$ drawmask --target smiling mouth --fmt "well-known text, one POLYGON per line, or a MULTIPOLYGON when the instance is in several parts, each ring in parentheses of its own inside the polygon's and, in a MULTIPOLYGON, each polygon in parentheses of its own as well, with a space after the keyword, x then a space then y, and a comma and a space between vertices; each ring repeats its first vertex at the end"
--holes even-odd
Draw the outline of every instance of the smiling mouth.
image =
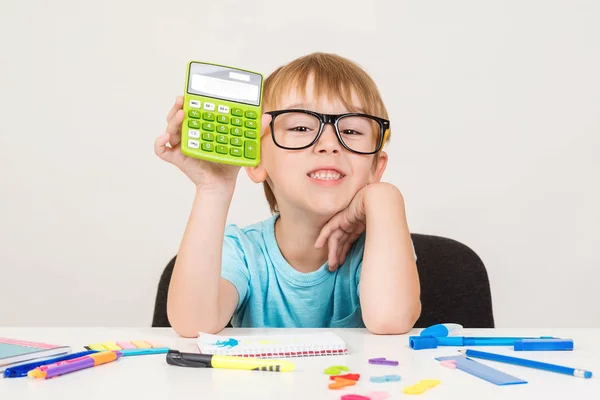
POLYGON ((333 170, 318 170, 320 171, 316 171, 308 173, 307 176, 308 176, 313 179, 329 181, 334 180, 338 180, 344 177, 345 177, 345 175, 337 171, 333 170))

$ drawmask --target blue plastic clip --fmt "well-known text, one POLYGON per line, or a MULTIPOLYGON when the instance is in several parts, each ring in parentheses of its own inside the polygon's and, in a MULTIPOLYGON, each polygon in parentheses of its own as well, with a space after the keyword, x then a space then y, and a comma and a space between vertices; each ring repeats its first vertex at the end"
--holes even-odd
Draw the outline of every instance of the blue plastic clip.
POLYGON ((370 380, 371 382, 380 383, 398 381, 402 380, 400 379, 402 378, 398 375, 386 375, 384 376, 379 376, 371 377, 370 380))

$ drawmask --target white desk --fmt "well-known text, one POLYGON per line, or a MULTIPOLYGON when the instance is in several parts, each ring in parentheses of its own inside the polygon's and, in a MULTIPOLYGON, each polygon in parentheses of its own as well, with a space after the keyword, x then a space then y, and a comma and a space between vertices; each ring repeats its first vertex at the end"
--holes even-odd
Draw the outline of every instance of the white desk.
MULTIPOLYGON (((441 366, 433 357, 456 354, 456 347, 414 351, 408 347, 408 335, 396 336, 377 336, 360 329, 333 330, 347 342, 351 354, 344 356, 330 356, 296 359, 297 371, 289 373, 277 373, 212 369, 199 369, 171 366, 166 363, 164 354, 123 358, 115 362, 65 375, 46 381, 27 378, 0 379, 0 399, 73 399, 82 400, 120 398, 140 399, 269 399, 292 400, 340 399, 341 395, 351 393, 364 394, 374 390, 390 392, 390 399, 406 398, 441 399, 566 399, 600 399, 600 329, 528 329, 464 330, 464 336, 551 336, 575 339, 575 352, 517 352, 517 356, 590 370, 595 374, 593 378, 586 379, 482 360, 477 360, 525 380, 527 384, 500 387, 458 370, 452 370, 441 366), (329 378, 322 370, 331 365, 347 365, 351 371, 362 374, 358 385, 340 390, 328 389, 329 378), (442 384, 420 395, 406 395, 402 393, 404 387, 417 383, 420 379, 440 379, 442 384), (368 358, 383 357, 399 361, 399 367, 369 366, 368 358), (398 373, 402 378, 401 382, 371 383, 368 377, 398 373)), ((170 329, 132 328, 0 328, 0 336, 70 345, 74 351, 82 351, 84 345, 111 340, 155 340, 180 351, 197 352, 194 339, 182 339, 170 329)), ((267 333, 276 330, 248 329, 226 329, 223 333, 241 335, 267 333)), ((480 348, 492 352, 515 353, 508 347, 480 348)), ((419 334, 420 330, 413 330, 411 335, 419 334)), ((277 330, 279 334, 292 330, 277 330)))

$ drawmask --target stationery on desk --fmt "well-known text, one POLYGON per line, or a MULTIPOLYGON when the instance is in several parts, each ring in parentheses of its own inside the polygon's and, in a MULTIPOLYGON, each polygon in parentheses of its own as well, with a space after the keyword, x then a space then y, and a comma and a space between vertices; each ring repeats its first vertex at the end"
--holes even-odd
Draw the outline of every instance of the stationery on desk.
POLYGON ((62 345, 58 345, 38 342, 19 340, 11 338, 0 337, 0 373, 7 368, 16 366, 24 363, 51 357, 67 354, 71 352, 71 347, 62 345))
POLYGON ((348 353, 347 346, 341 337, 329 331, 320 333, 296 334, 279 334, 263 336, 229 336, 200 333, 197 339, 197 345, 201 353, 206 354, 264 358, 308 357, 313 356, 343 355, 348 353))
POLYGON ((64 356, 49 359, 45 359, 42 361, 36 361, 29 363, 21 364, 7 368, 4 372, 4 377, 9 378, 13 378, 24 377, 28 375, 29 371, 33 370, 39 367, 46 366, 52 364, 74 359, 89 355, 90 354, 97 353, 97 351, 91 350, 92 351, 87 351, 69 354, 64 356))
POLYGON ((532 368, 579 377, 588 379, 592 377, 592 372, 581 369, 563 366, 526 359, 514 357, 498 354, 467 349, 458 351, 462 353, 467 357, 470 357, 483 359, 532 368))
POLYGON ((103 352, 98 352, 80 357, 39 367, 29 371, 27 375, 32 378, 41 379, 49 379, 58 376, 67 374, 84 369, 94 367, 115 361, 122 357, 122 353, 118 351, 105 351, 103 352))
POLYGON ((160 354, 167 353, 169 349, 168 347, 155 341, 145 340, 133 340, 129 341, 108 341, 97 343, 93 343, 84 347, 89 350, 104 351, 112 350, 113 351, 120 351, 124 357, 138 355, 160 354))
POLYGON ((166 359, 168 364, 186 367, 203 368, 215 368, 262 371, 277 372, 290 372, 295 369, 295 365, 288 361, 284 360, 262 359, 245 357, 227 356, 206 354, 186 353, 182 353, 176 350, 170 350, 167 355, 166 359))

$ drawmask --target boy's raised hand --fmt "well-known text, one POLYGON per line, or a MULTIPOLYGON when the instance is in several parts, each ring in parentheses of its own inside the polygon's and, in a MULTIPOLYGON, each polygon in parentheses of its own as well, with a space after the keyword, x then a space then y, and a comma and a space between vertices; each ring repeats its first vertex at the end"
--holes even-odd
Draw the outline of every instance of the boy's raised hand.
POLYGON ((315 243, 315 248, 322 248, 327 242, 328 246, 328 266, 330 271, 334 271, 344 263, 351 246, 360 236, 365 231, 366 225, 366 219, 364 203, 364 195, 366 187, 358 191, 350 203, 346 208, 335 215, 324 225, 315 243))
MULTIPOLYGON (((155 153, 163 160, 176 166, 183 172, 198 186, 217 186, 225 184, 234 184, 241 167, 206 161, 187 156, 182 153, 180 148, 181 138, 181 128, 184 117, 183 104, 183 96, 178 96, 173 106, 167 115, 167 125, 165 133, 157 138, 154 145, 155 153)), ((266 126, 270 120, 270 115, 263 115, 262 126, 266 126)))

